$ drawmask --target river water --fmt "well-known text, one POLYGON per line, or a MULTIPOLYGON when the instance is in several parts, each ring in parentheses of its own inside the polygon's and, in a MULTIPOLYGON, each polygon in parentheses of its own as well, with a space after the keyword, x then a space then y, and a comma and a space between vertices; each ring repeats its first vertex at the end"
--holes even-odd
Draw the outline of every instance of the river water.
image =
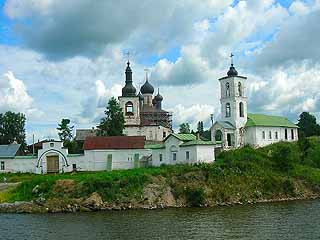
POLYGON ((90 239, 260 239, 320 239, 320 199, 311 201, 301 201, 277 203, 271 203, 243 206, 221 207, 201 209, 200 208, 184 209, 146 210, 113 211, 94 213, 62 214, 0 214, 0 239, 12 239, 16 240, 25 239, 31 239, 36 240, 41 239, 56 240, 71 239, 69 240, 90 239))

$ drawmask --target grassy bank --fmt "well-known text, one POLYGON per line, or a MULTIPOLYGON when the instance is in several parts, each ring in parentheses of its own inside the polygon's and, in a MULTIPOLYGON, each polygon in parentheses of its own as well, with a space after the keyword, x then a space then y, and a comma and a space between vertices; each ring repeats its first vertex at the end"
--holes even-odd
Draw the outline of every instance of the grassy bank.
POLYGON ((243 203, 291 198, 307 198, 320 195, 320 143, 318 138, 313 138, 297 143, 278 143, 259 149, 253 149, 249 147, 222 153, 218 156, 214 164, 182 165, 157 167, 107 172, 97 172, 53 175, 11 174, 0 175, 1 180, 5 175, 9 182, 22 182, 17 188, 4 192, 0 192, 0 202, 28 201, 42 199, 47 204, 59 202, 59 204, 69 204, 76 201, 80 203, 94 193, 98 193, 105 205, 126 207, 131 206, 135 208, 154 206, 201 206, 206 205, 210 206, 228 203, 243 203))

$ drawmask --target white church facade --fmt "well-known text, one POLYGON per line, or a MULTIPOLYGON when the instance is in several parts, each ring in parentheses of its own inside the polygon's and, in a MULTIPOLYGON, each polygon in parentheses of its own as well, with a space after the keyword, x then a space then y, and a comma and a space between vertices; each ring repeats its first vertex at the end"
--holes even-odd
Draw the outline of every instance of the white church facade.
POLYGON ((211 137, 216 147, 225 150, 233 149, 241 147, 245 145, 250 145, 254 147, 260 147, 280 141, 294 141, 298 140, 298 127, 294 124, 284 117, 259 114, 248 114, 246 88, 247 78, 239 75, 232 63, 226 77, 219 78, 221 94, 220 102, 221 106, 221 118, 212 125, 211 130, 211 137))

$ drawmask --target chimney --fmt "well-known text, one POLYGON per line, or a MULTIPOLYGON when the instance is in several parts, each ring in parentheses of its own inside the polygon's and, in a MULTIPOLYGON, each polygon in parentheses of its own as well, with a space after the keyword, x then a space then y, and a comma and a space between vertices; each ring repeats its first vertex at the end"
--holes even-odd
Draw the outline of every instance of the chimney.
POLYGON ((197 132, 196 139, 199 140, 200 140, 200 134, 201 133, 197 132))

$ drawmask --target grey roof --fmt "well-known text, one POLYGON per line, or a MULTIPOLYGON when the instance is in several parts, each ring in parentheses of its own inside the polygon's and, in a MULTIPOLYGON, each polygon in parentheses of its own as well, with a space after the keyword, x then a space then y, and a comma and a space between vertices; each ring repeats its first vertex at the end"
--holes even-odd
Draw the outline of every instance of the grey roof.
POLYGON ((92 136, 96 136, 97 134, 97 130, 95 129, 76 129, 76 133, 75 140, 79 141, 83 141, 87 138, 86 137, 92 136))
POLYGON ((142 94, 152 94, 154 93, 154 89, 152 85, 150 84, 148 80, 146 80, 146 81, 143 86, 142 86, 140 90, 142 94))
POLYGON ((217 121, 216 123, 222 126, 223 128, 228 129, 235 129, 235 127, 230 123, 226 121, 217 121))
POLYGON ((8 145, 0 145, 0 157, 7 157, 11 158, 15 157, 15 156, 19 149, 21 145, 19 144, 12 144, 8 145))

